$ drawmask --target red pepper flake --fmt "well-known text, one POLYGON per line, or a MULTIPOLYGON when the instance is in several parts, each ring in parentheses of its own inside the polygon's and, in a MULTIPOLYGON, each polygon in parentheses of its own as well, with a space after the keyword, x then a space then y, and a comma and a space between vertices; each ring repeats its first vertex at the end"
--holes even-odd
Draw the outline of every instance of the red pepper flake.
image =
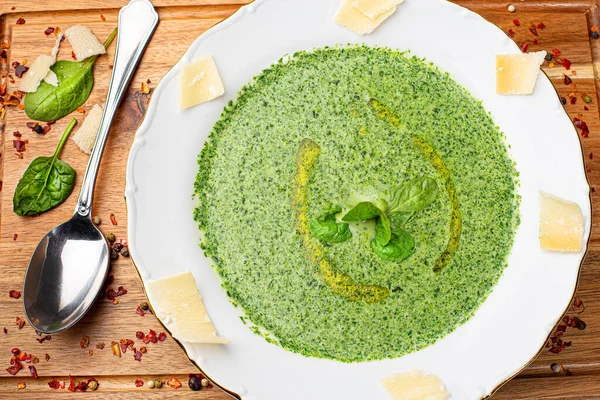
POLYGON ((4 334, 7 334, 8 333, 8 329, 5 327, 3 327, 4 334))
POLYGON ((119 344, 119 342, 113 341, 111 343, 111 350, 113 354, 114 355, 119 357, 120 359, 121 355, 121 350, 119 344))
POLYGON ((16 233, 14 234, 13 235, 13 241, 16 241, 18 237, 18 234, 16 233))
POLYGON ((572 63, 571 61, 565 58, 558 58, 557 61, 563 65, 563 66, 566 70, 570 70, 572 63))
POLYGON ((26 140, 24 141, 20 139, 15 139, 17 140, 13 140, 13 145, 16 151, 19 152, 24 152, 26 149, 26 144, 29 142, 26 140))
POLYGON ((45 360, 48 361, 50 360, 50 356, 47 352, 45 355, 45 360))
POLYGON ((17 325, 19 330, 22 329, 25 324, 25 320, 20 318, 21 317, 16 317, 16 325, 17 325))
POLYGON ((80 113, 85 113, 85 109, 84 111, 83 107, 79 106, 81 107, 79 107, 75 110, 80 113))
POLYGON ((586 173, 589 173, 587 174, 591 173, 591 169, 588 165, 586 168, 586 173))
POLYGON ((80 347, 83 349, 89 347, 89 344, 90 340, 89 336, 85 335, 81 337, 80 343, 80 347))
POLYGON ((93 356, 93 350, 91 349, 89 349, 88 354, 89 352, 89 356, 93 356))
POLYGON ((113 290, 115 289, 109 288, 106 292, 106 298, 114 302, 116 298, 117 297, 127 294, 127 290, 122 286, 118 286, 118 291, 113 290))
POLYGON ((179 389, 182 385, 182 383, 176 378, 172 378, 167 381, 167 385, 175 389, 179 389))
POLYGON ((19 299, 21 296, 21 292, 14 290, 10 290, 9 293, 10 298, 17 299, 19 299))
POLYGON ((17 78, 22 78, 23 74, 27 72, 29 68, 26 66, 22 64, 19 64, 15 69, 15 76, 19 77, 17 78))
POLYGON ((45 35, 49 35, 53 33, 55 29, 54 27, 48 27, 44 32, 45 35))
POLYGON ((110 220, 112 224, 113 225, 117 225, 117 222, 114 214, 112 212, 110 215, 110 220))
POLYGON ((507 33, 509 36, 509 37, 513 38, 515 37, 515 33, 513 29, 509 29, 507 33))
POLYGON ((96 348, 101 350, 104 349, 105 345, 105 343, 101 342, 96 344, 96 348))
POLYGON ((5 370, 11 375, 15 375, 22 369, 22 365, 20 361, 19 360, 15 360, 13 364, 5 370))
POLYGON ((100 17, 101 21, 103 22, 107 21, 106 20, 105 16, 101 14, 100 17))
POLYGON ((70 374, 69 376, 69 383, 68 390, 72 392, 75 392, 75 382, 72 376, 70 374))
POLYGON ((42 134, 44 135, 48 133, 51 129, 51 125, 46 125, 43 127, 43 131, 42 134))
POLYGON ((537 38, 536 37, 533 41, 533 43, 534 45, 538 45, 539 43, 537 38))
POLYGON ((48 341, 52 339, 51 335, 46 335, 46 336, 38 338, 36 338, 36 339, 40 344, 47 340, 48 340, 48 341))
POLYGON ((143 317, 144 315, 145 317, 145 312, 141 309, 139 305, 136 308, 136 314, 137 314, 143 317))
POLYGON ((556 57, 557 57, 561 55, 561 51, 557 49, 553 49, 552 52, 553 56, 556 57))
POLYGON ((545 24, 542 22, 541 22, 537 25, 537 29, 542 29, 546 28, 545 24))
POLYGON ((135 382, 135 386, 137 387, 141 387, 145 384, 144 383, 142 380, 138 379, 136 379, 135 382))
POLYGON ((514 25, 516 26, 520 26, 520 21, 518 19, 514 19, 513 22, 514 25))
POLYGON ((145 335, 144 334, 142 331, 137 331, 136 334, 136 338, 141 340, 142 339, 143 339, 145 335))
POLYGON ((531 33, 535 36, 539 36, 535 25, 531 25, 531 27, 529 29, 531 33))
POLYGON ((35 366, 30 365, 29 367, 30 373, 33 378, 37 378, 38 376, 37 371, 35 366))
POLYGON ((54 379, 49 382, 48 381, 48 386, 53 389, 59 389, 60 387, 61 386, 59 381, 55 379, 54 379))
POLYGON ((584 106, 584 111, 589 111, 589 108, 586 106, 584 106))
POLYGON ((22 382, 18 382, 17 385, 17 389, 20 390, 26 388, 26 383, 22 382))
POLYGON ((145 346, 141 346, 140 351, 143 355, 144 354, 147 352, 147 348, 145 346))
POLYGON ((126 353, 127 349, 133 349, 133 345, 136 343, 133 340, 129 339, 121 339, 120 342, 120 348, 122 352, 122 353, 126 353))
POLYGON ((13 348, 11 351, 12 354, 16 356, 19 355, 20 351, 18 348, 13 348))
POLYGON ((7 87, 7 83, 5 82, 0 85, 0 96, 4 96, 6 93, 7 87))
POLYGON ((162 342, 163 341, 166 339, 167 335, 163 332, 161 332, 158 336, 158 340, 162 342))
POLYGON ((17 107, 18 108, 21 110, 24 110, 24 104, 18 104, 17 107))
POLYGON ((122 246, 124 247, 128 247, 128 243, 127 239, 120 239, 119 241, 122 246))
POLYGON ((567 85, 571 85, 572 83, 572 79, 568 76, 565 74, 564 75, 564 84, 567 85))
POLYGON ((522 52, 527 52, 528 48, 528 43, 526 42, 524 42, 521 47, 522 52))
POLYGON ((134 359, 139 362, 141 362, 142 356, 142 352, 137 350, 138 349, 133 348, 134 354, 134 359))
POLYGON ((25 22, 25 19, 24 19, 20 17, 20 18, 17 19, 16 24, 21 25, 25 24, 26 20, 25 22))
POLYGON ((71 52, 71 56, 73 59, 77 59, 76 55, 75 55, 74 51, 71 52))

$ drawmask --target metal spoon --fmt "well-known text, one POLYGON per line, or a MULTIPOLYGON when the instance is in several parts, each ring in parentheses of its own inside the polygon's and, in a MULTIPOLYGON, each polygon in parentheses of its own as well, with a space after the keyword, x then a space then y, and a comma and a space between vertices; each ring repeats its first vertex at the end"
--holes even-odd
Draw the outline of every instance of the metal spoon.
POLYGON ((110 127, 118 105, 142 55, 158 23, 158 16, 149 0, 131 0, 129 4, 120 10, 118 22, 118 37, 113 71, 104 111, 99 130, 84 178, 75 213, 71 219, 50 231, 39 243, 32 256, 26 273, 23 292, 25 313, 31 325, 38 331, 49 334, 58 332, 68 329, 84 316, 95 300, 108 273, 109 261, 109 248, 105 238, 92 222, 91 211, 95 182, 110 127))

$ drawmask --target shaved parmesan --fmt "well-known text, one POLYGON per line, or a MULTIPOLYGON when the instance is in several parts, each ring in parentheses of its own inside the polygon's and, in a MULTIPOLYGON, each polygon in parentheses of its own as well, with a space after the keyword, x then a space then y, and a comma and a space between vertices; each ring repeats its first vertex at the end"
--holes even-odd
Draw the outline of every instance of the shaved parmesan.
POLYGON ((584 226, 582 210, 577 204, 551 195, 546 193, 540 192, 540 229, 539 233, 540 241, 540 246, 544 250, 563 252, 581 252, 583 245, 584 226))
POLYGON ((356 8, 353 4, 354 0, 343 0, 341 5, 334 18, 335 23, 349 29, 355 33, 361 35, 367 34, 372 32, 390 16, 396 11, 396 6, 381 14, 374 19, 368 17, 356 8))
POLYGON ((81 61, 92 56, 106 53, 106 50, 89 28, 82 25, 75 25, 65 31, 66 36, 72 47, 77 61, 81 61))
POLYGON ((208 56, 199 59, 189 64, 184 65, 181 77, 181 108, 184 109, 212 100, 224 94, 224 87, 222 82, 216 65, 212 56, 208 56))
POLYGON ((546 51, 533 52, 535 53, 518 54, 496 55, 496 79, 497 93, 504 95, 527 95, 533 92, 541 66, 544 61, 546 51))
POLYGON ((54 63, 53 57, 46 55, 39 55, 36 59, 32 64, 29 69, 25 74, 19 85, 19 90, 28 93, 36 91, 38 87, 41 82, 46 76, 50 70, 50 68, 54 63))
POLYGON ((373 20, 379 16, 391 10, 404 1, 405 0, 354 0, 352 5, 362 13, 369 18, 373 20))
POLYGON ((98 132, 102 118, 103 110, 101 106, 95 104, 90 111, 79 129, 72 138, 75 143, 84 153, 91 154, 98 132))
POLYGON ((58 78, 54 71, 50 70, 49 70, 45 77, 43 79, 45 82, 49 84, 54 86, 58 86, 58 78))
POLYGON ((153 309, 162 322, 168 327, 175 338, 181 341, 193 343, 202 343, 225 344, 231 342, 218 336, 203 303, 194 278, 192 274, 189 272, 184 274, 174 276, 151 282, 147 286, 152 298, 153 309))
POLYGON ((393 400, 445 400, 449 398, 449 395, 440 379, 433 375, 426 375, 416 370, 405 373, 392 375, 385 378, 381 381, 393 400))
POLYGON ((64 35, 61 31, 57 36, 55 44, 52 50, 51 55, 55 62, 59 51, 60 45, 64 36, 64 35))

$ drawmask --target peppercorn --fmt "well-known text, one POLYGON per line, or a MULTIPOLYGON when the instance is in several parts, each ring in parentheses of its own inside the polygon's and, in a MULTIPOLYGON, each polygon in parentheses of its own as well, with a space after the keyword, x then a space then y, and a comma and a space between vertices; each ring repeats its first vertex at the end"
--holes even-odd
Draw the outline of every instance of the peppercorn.
POLYGON ((43 127, 40 125, 38 124, 33 127, 33 131, 36 133, 41 134, 43 133, 43 127))
POLYGON ((123 245, 120 243, 115 243, 113 246, 113 250, 117 252, 118 253, 123 249, 123 245))
POLYGON ((188 383, 189 388, 193 391, 198 391, 202 388, 201 381, 197 376, 194 375, 190 377, 188 383))
POLYGON ((146 382, 146 386, 149 388, 154 388, 155 384, 156 383, 152 380, 150 380, 146 382))
POLYGON ((111 260, 113 260, 113 261, 118 259, 119 257, 119 253, 113 250, 111 252, 111 260))
POLYGON ((163 385, 161 380, 156 379, 155 381, 154 379, 154 387, 157 388, 161 388, 162 386, 163 385))
POLYGON ((555 363, 554 362, 551 366, 552 371, 556 373, 559 373, 561 370, 560 365, 559 365, 555 363))
POLYGON ((545 58, 546 61, 552 61, 553 57, 552 53, 546 53, 545 58))
POLYGON ((142 302, 141 304, 140 302, 140 307, 142 310, 147 311, 149 308, 149 304, 146 302, 142 302))
POLYGON ((567 103, 567 99, 565 97, 561 96, 561 103, 564 105, 568 104, 567 103))
POLYGON ((97 226, 101 224, 101 220, 99 216, 94 216, 93 219, 93 223, 97 226))
POLYGON ((508 11, 512 13, 514 13, 516 11, 516 7, 515 6, 511 4, 511 5, 508 6, 508 11))
POLYGON ((585 322, 582 320, 576 317, 575 326, 578 330, 585 330, 587 326, 585 322))
POLYGON ((587 95, 584 98, 584 102, 588 104, 591 104, 593 100, 591 96, 587 95))
POLYGON ((598 39, 600 36, 600 35, 597 31, 593 31, 591 34, 591 37, 594 39, 598 39))
POLYGON ((130 255, 128 250, 126 246, 121 252, 121 255, 124 257, 129 257, 129 255, 130 255))
POLYGON ((89 382, 88 387, 91 391, 95 391, 98 387, 98 383, 95 381, 93 380, 89 382))
POLYGON ((109 233, 107 236, 107 240, 111 243, 114 243, 116 241, 116 237, 113 233, 109 233))

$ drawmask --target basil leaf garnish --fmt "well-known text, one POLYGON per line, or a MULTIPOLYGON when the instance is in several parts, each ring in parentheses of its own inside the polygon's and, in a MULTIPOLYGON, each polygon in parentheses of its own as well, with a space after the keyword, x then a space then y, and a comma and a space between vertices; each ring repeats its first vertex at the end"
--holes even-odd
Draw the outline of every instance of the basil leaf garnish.
POLYGON ((415 242, 412 236, 403 229, 397 229, 392 232, 390 241, 385 245, 375 239, 371 241, 371 249, 377 256, 386 261, 397 262, 403 261, 412 255, 415 250, 415 242))
POLYGON ((60 153, 70 133, 77 122, 75 119, 72 119, 65 131, 53 156, 49 157, 39 157, 33 160, 24 173, 16 188, 13 199, 13 209, 16 214, 20 216, 33 216, 44 212, 56 207, 65 201, 72 192, 75 184, 76 171, 66 163, 58 159, 60 153))
MULTIPOLYGON (((90 94, 94 85, 93 66, 98 56, 96 55, 80 62, 61 60, 56 62, 50 69, 56 73, 58 80, 58 86, 54 86, 42 81, 36 91, 25 96, 24 103, 24 110, 28 117, 34 120, 43 121, 48 121, 57 120, 67 115, 78 108, 86 101, 90 94)), ((116 27, 104 43, 104 47, 107 48, 116 36, 117 31, 116 27)))
POLYGON ((426 208, 434 202, 437 196, 438 190, 438 185, 434 179, 426 177, 420 177, 404 183, 392 189, 387 213, 392 214, 398 212, 418 212, 426 208))
POLYGON ((338 223, 335 216, 342 211, 342 207, 335 206, 328 211, 321 214, 315 219, 310 222, 310 231, 312 235, 320 241, 332 243, 341 243, 348 240, 352 237, 352 234, 348 224, 344 223, 338 223))

